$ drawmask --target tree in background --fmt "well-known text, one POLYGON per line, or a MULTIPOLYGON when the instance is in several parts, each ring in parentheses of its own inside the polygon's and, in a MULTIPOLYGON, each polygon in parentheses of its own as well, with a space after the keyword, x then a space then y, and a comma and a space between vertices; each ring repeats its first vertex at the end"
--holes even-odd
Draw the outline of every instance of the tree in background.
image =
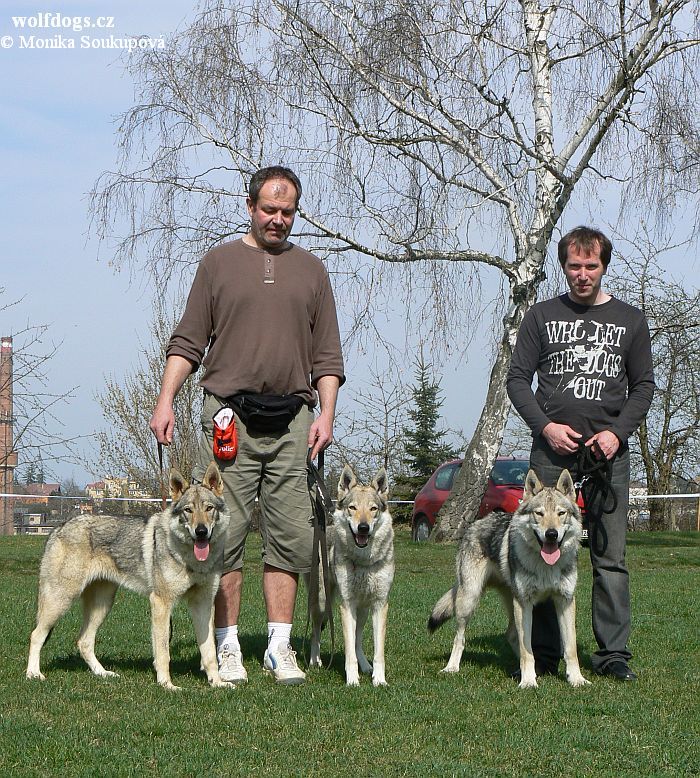
MULTIPOLYGON (((630 442, 634 466, 645 475, 649 494, 672 494, 678 491, 677 484, 692 480, 700 469, 700 360, 698 356, 698 342, 700 338, 700 294, 697 288, 690 291, 670 277, 659 264, 659 258, 672 247, 667 244, 658 250, 648 233, 641 231, 627 254, 613 264, 607 288, 618 296, 642 309, 649 321, 656 388, 650 411, 630 442)), ((655 529, 674 529, 674 505, 671 499, 649 500, 651 527, 655 529)))
POLYGON ((406 421, 407 389, 398 370, 378 371, 371 368, 366 374, 351 382, 350 396, 343 404, 336 417, 333 446, 327 452, 326 460, 329 464, 328 485, 334 492, 344 464, 349 463, 358 477, 367 484, 380 467, 384 467, 388 475, 392 497, 395 496, 395 487, 404 474, 404 444, 403 427, 406 421))
MULTIPOLYGON (((48 369, 52 360, 58 356, 60 345, 46 343, 49 337, 49 325, 27 325, 16 327, 16 322, 20 315, 19 308, 23 300, 2 303, 4 289, 0 287, 0 313, 3 321, 10 321, 10 326, 3 324, 3 334, 12 338, 12 387, 2 382, 10 380, 4 376, 0 381, 0 396, 11 395, 13 400, 12 449, 10 456, 17 454, 18 464, 13 476, 17 483, 43 483, 51 474, 51 466, 53 462, 59 461, 77 464, 79 460, 76 444, 82 437, 64 435, 58 415, 60 407, 72 399, 74 390, 58 391, 49 384, 48 369)), ((0 450, 0 468, 7 464, 3 459, 4 454, 0 450)))
POLYGON ((698 38, 693 17, 697 0, 518 0, 415 3, 320 0, 205 0, 195 21, 159 50, 133 52, 128 63, 140 89, 137 104, 124 115, 118 132, 122 154, 117 172, 104 174, 94 189, 92 202, 102 236, 111 238, 114 224, 128 223, 131 231, 120 237, 115 263, 144 268, 163 283, 213 244, 245 231, 244 185, 257 166, 281 160, 298 170, 306 185, 299 221, 305 246, 327 258, 337 293, 347 301, 349 341, 382 343, 377 313, 398 300, 406 306, 408 325, 443 335, 435 341, 468 337, 481 306, 479 270, 496 272, 503 282, 500 322, 485 403, 435 537, 457 539, 463 523, 476 515, 489 472, 499 449, 509 407, 504 384, 522 317, 536 299, 548 252, 568 205, 577 200, 598 211, 600 191, 616 181, 627 218, 654 211, 663 226, 680 203, 698 190, 698 38))
MULTIPOLYGON (((162 305, 156 304, 150 330, 151 340, 144 345, 139 364, 121 379, 107 378, 103 392, 96 398, 103 410, 107 428, 96 435, 99 448, 98 461, 90 464, 92 470, 131 478, 155 495, 159 494, 159 463, 157 445, 148 425, 160 390, 160 383, 165 362, 165 349, 170 336, 179 319, 176 315, 165 313, 162 305)), ((173 443, 165 449, 166 457, 164 479, 167 488, 168 466, 176 466, 189 480, 194 466, 201 427, 202 392, 195 375, 189 377, 176 397, 174 406, 176 425, 173 443)))
POLYGON ((60 486, 61 490, 61 494, 67 497, 86 497, 86 490, 78 485, 74 478, 70 477, 62 481, 60 486))
POLYGON ((401 478, 400 484, 405 495, 404 499, 414 499, 416 494, 424 485, 436 468, 445 461, 459 456, 459 451, 445 441, 449 431, 439 428, 440 409, 444 403, 440 388, 440 382, 433 377, 431 365, 425 362, 422 353, 415 363, 414 383, 411 389, 413 407, 408 408, 408 416, 412 424, 403 428, 404 440, 404 462, 410 473, 401 478))

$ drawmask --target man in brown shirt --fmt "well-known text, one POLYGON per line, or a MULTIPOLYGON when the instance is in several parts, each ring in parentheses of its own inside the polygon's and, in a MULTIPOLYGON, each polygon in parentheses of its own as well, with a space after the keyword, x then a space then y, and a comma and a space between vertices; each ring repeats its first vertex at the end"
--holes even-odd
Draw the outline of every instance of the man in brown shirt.
POLYGON ((174 426, 173 399, 187 378, 201 364, 205 366, 203 431, 194 480, 201 478, 212 455, 213 416, 229 398, 240 393, 298 395, 305 403, 286 429, 276 432, 249 430, 237 414, 238 453, 234 461, 219 461, 232 516, 221 583, 214 610, 221 678, 239 684, 247 679, 238 637, 244 546, 255 496, 259 494, 264 563, 263 588, 268 616, 268 645, 263 666, 279 683, 296 684, 305 681, 289 643, 299 574, 309 571, 312 539, 311 508, 306 479, 306 452, 311 449, 312 458, 331 443, 337 391, 345 379, 334 299, 326 269, 317 258, 287 241, 301 194, 301 183, 288 168, 272 167, 259 170, 250 181, 247 207, 251 222, 249 233, 241 239, 215 247, 201 260, 182 319, 169 342, 161 391, 149 426, 160 443, 171 443, 174 426), (316 394, 320 402, 320 413, 314 420, 316 394))

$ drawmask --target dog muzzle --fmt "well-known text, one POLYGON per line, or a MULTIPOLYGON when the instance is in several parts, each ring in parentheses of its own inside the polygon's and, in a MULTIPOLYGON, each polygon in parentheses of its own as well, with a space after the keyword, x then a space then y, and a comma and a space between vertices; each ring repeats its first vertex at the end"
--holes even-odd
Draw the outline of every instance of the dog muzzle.
POLYGON ((368 523, 364 522, 358 524, 357 531, 352 530, 355 543, 360 548, 366 547, 368 543, 370 535, 370 527, 368 523))
POLYGON ((561 543, 558 539, 558 533, 554 530, 547 530, 544 541, 541 540, 537 532, 534 533, 540 546, 540 554, 545 563, 551 566, 555 564, 559 559, 561 555, 560 547, 561 543))
POLYGON ((207 560, 209 553, 209 536, 207 528, 203 525, 198 525, 195 530, 194 550, 194 554, 197 561, 203 562, 207 560))

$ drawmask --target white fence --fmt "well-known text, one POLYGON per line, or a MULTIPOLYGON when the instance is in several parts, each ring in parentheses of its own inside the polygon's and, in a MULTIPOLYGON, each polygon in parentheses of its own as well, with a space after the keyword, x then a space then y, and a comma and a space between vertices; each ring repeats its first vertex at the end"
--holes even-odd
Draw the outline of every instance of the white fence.
MULTIPOLYGON (((4 507, 5 515, 12 514, 12 500, 28 500, 26 507, 35 506, 37 511, 27 511, 23 516, 21 521, 14 521, 15 531, 19 534, 47 534, 55 526, 63 522, 72 511, 68 506, 73 502, 93 505, 99 509, 102 502, 121 502, 157 506, 161 501, 161 497, 142 498, 112 497, 93 499, 86 497, 73 497, 58 495, 48 497, 49 505, 36 503, 37 495, 0 493, 0 507, 4 507), (48 519, 40 507, 48 508, 50 503, 62 505, 66 505, 67 510, 51 509, 48 519)), ((668 500, 672 502, 668 517, 668 529, 682 531, 700 531, 700 493, 665 494, 635 494, 633 490, 630 495, 630 508, 628 516, 628 528, 633 531, 649 529, 649 511, 648 504, 650 500, 668 500)), ((389 505, 413 505, 412 501, 390 500, 389 505)))

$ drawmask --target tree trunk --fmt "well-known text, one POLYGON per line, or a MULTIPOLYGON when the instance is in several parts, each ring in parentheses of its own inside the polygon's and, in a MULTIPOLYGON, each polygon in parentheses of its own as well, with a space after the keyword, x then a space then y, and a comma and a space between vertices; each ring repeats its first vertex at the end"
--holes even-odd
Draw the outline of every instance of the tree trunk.
MULTIPOLYGON (((438 514, 438 524, 433 534, 433 539, 438 542, 457 541, 461 538, 465 525, 477 517, 480 504, 487 485, 487 480, 501 445, 510 405, 506 390, 506 380, 518 329, 525 313, 534 301, 534 283, 525 281, 512 287, 509 310, 504 319, 504 331, 489 381, 486 400, 477 425, 464 457, 464 463, 457 475, 451 493, 438 514)), ((529 274, 537 274, 538 270, 533 270, 533 263, 526 263, 530 266, 529 274)), ((536 259, 534 265, 539 265, 536 259)))

